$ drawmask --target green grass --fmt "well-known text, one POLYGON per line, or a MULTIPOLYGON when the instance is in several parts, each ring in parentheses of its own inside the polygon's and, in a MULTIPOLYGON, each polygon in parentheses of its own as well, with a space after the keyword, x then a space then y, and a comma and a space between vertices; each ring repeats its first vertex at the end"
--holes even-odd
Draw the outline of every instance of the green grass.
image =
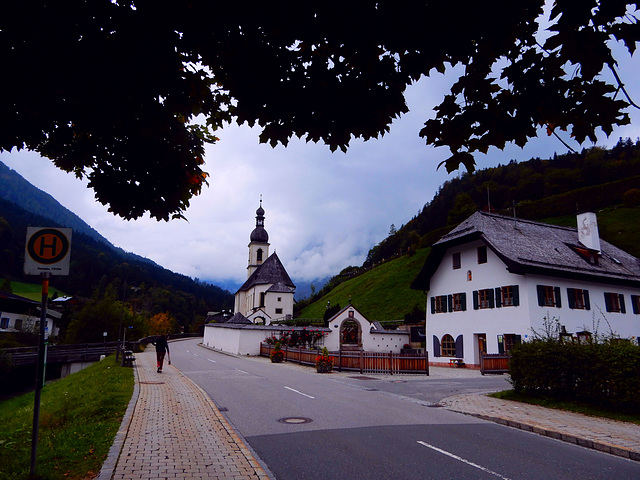
POLYGON ((420 249, 412 256, 407 255, 380 265, 357 277, 349 280, 339 285, 318 301, 306 307, 300 314, 300 318, 323 318, 328 300, 333 305, 339 304, 342 308, 346 306, 351 295, 352 304, 371 321, 403 320, 405 314, 410 312, 417 305, 424 310, 426 303, 426 297, 422 292, 410 289, 410 285, 422 267, 430 249, 420 249))
MULTIPOLYGON (((32 283, 11 281, 11 285, 12 293, 35 301, 41 301, 42 293, 42 283, 32 283)), ((60 297, 67 295, 50 284, 49 287, 49 297, 50 299, 55 292, 60 297)))
MULTIPOLYGON (((36 470, 39 479, 84 479, 98 473, 108 453, 132 395, 134 382, 132 369, 121 367, 112 356, 63 379, 49 384, 42 389, 38 449, 36 470)), ((29 479, 34 394, 30 393, 0 403, 0 479, 29 479)))
POLYGON ((590 416, 606 418, 621 421, 640 424, 640 413, 621 412, 619 409, 608 409, 606 408, 571 400, 561 400, 539 397, 533 397, 517 393, 513 390, 507 390, 488 395, 491 397, 542 406, 548 408, 563 410, 590 416))

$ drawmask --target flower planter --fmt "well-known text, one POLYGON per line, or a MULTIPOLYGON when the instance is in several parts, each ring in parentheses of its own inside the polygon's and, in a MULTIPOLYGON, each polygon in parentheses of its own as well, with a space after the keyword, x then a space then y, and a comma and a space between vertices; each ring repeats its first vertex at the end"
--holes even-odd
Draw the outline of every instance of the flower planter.
POLYGON ((318 373, 328 373, 332 371, 333 367, 333 365, 329 363, 322 363, 316 365, 316 369, 318 373))

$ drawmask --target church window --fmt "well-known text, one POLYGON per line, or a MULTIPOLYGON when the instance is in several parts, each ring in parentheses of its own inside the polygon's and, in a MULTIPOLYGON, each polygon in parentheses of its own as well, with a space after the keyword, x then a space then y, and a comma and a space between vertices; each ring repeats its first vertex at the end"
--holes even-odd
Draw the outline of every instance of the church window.
POLYGON ((283 309, 281 308, 276 308, 275 311, 276 314, 281 314, 283 313, 283 309))
POLYGON ((260 307, 264 307, 265 305, 265 300, 266 294, 265 292, 261 292, 260 295, 260 307))
POLYGON ((477 252, 478 264, 482 264, 487 263, 487 249, 486 245, 483 245, 478 247, 477 252))
POLYGON ((257 260, 258 262, 262 262, 263 258, 263 251, 262 249, 258 249, 257 252, 257 260))

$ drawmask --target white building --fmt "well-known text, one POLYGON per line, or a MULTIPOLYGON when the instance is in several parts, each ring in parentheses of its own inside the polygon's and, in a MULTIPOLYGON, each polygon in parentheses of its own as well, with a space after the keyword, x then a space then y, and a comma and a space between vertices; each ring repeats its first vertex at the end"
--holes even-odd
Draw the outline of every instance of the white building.
POLYGON ((516 343, 530 339, 534 332, 544 333, 545 319, 560 326, 577 340, 583 337, 613 334, 638 341, 640 334, 640 260, 599 238, 595 214, 587 213, 578 216, 579 229, 555 226, 478 211, 434 244, 422 270, 411 287, 428 292, 426 323, 426 337, 431 361, 436 364, 448 364, 451 358, 461 358, 467 366, 479 366, 480 353, 506 353, 516 343))
POLYGON ((295 285, 290 278, 276 253, 269 255, 269 238, 264 226, 264 211, 261 200, 260 205, 256 212, 256 226, 250 235, 249 252, 247 271, 247 280, 235 294, 234 314, 240 313, 253 323, 268 325, 276 321, 280 321, 292 318, 294 301, 295 285))
MULTIPOLYGON (((33 301, 29 299, 5 292, 0 292, 0 333, 19 332, 30 332, 35 334, 39 334, 40 314, 40 302, 33 301)), ((47 308, 47 316, 45 328, 45 338, 59 335, 59 330, 58 323, 62 315, 58 312, 47 308)))

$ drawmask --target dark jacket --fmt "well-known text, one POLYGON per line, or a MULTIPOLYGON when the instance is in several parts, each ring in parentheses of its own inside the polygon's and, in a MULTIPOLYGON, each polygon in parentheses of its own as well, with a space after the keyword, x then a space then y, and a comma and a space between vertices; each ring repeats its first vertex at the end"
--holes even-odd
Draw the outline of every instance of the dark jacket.
POLYGON ((156 351, 159 352, 169 352, 169 349, 167 340, 166 336, 162 335, 163 336, 158 337, 154 343, 154 341, 150 342, 156 347, 156 351))

